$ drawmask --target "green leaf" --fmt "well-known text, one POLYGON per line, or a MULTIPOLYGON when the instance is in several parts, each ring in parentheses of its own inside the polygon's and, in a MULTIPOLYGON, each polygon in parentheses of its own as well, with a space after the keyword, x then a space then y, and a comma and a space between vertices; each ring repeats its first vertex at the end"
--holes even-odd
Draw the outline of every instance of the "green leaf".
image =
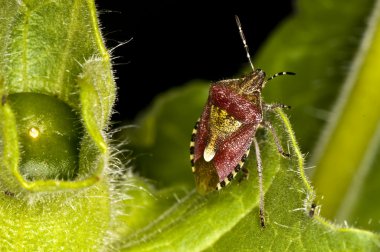
POLYGON ((0 211, 1 222, 0 231, 0 249, 4 251, 45 251, 68 250, 91 251, 98 250, 104 246, 104 239, 107 235, 106 231, 108 230, 110 221, 110 204, 108 190, 109 185, 104 181, 82 191, 76 191, 46 195, 34 195, 27 200, 23 198, 8 192, 0 194, 0 200, 1 204, 0 211))

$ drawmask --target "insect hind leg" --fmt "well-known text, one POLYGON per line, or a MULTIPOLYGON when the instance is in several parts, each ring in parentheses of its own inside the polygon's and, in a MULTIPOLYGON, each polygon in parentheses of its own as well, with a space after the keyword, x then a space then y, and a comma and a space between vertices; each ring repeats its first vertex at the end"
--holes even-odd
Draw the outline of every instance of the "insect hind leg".
POLYGON ((262 227, 265 227, 265 221, 264 202, 264 198, 263 179, 262 169, 263 170, 262 164, 261 155, 258 143, 255 137, 253 139, 253 144, 254 142, 256 156, 257 166, 258 175, 259 185, 259 212, 260 222, 262 227))

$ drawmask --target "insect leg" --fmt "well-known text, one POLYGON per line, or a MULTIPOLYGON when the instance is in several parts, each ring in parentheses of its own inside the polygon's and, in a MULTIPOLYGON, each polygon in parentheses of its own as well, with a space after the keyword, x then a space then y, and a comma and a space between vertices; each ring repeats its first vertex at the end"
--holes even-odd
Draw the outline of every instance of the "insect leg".
POLYGON ((248 179, 249 175, 249 171, 244 167, 242 169, 243 177, 244 179, 248 179))
POLYGON ((242 167, 241 172, 242 170, 242 175, 239 179, 238 181, 239 183, 243 181, 243 180, 247 180, 249 176, 249 172, 248 169, 247 169, 244 167, 242 167))
POLYGON ((262 163, 260 151, 258 143, 255 137, 253 138, 253 142, 255 146, 255 150, 257 163, 257 167, 259 183, 259 212, 260 222, 262 227, 265 227, 265 222, 264 203, 264 197, 263 182, 262 167, 262 163))
POLYGON ((291 157, 290 156, 290 154, 285 152, 284 151, 282 147, 277 134, 271 123, 268 121, 263 121, 262 124, 264 127, 270 130, 274 138, 275 143, 279 153, 283 156, 287 158, 291 157))

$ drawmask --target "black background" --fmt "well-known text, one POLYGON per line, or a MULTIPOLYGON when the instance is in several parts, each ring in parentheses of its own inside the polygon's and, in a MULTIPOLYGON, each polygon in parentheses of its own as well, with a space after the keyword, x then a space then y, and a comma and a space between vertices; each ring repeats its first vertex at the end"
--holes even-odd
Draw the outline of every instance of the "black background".
POLYGON ((115 64, 114 68, 118 87, 118 98, 115 109, 118 112, 113 115, 113 121, 132 120, 138 112, 147 107, 151 102, 155 95, 166 90, 171 87, 180 85, 194 79, 217 80, 229 78, 235 74, 247 61, 234 17, 235 13, 239 16, 253 57, 260 46, 277 25, 294 11, 294 4, 292 0, 240 1, 231 1, 213 4, 209 2, 197 3, 193 1, 182 1, 166 0, 149 2, 145 1, 114 1, 98 0, 96 2, 107 47, 111 49, 115 64), (120 43, 130 41, 116 48, 120 43))

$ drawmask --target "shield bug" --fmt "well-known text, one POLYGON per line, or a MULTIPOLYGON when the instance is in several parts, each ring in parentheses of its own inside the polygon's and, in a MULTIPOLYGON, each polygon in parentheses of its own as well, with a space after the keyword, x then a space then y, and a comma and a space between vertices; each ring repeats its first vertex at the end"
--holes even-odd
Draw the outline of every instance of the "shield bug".
POLYGON ((236 175, 241 170, 247 175, 248 171, 243 168, 245 160, 248 156, 252 143, 255 150, 257 165, 260 199, 260 221, 262 226, 265 227, 264 210, 264 197, 262 175, 262 162, 258 143, 255 136, 256 132, 259 127, 263 127, 269 130, 273 135, 279 153, 286 157, 290 156, 283 151, 279 140, 275 131, 270 122, 265 120, 265 113, 279 107, 284 108, 288 108, 288 106, 280 104, 265 104, 262 99, 261 92, 267 82, 276 77, 282 75, 294 75, 294 73, 288 72, 280 72, 267 79, 264 71, 259 69, 255 69, 252 63, 249 51, 239 18, 235 16, 240 35, 246 52, 247 57, 252 69, 251 73, 241 78, 224 80, 212 83, 209 92, 209 97, 202 113, 193 130, 190 145, 190 155, 192 170, 195 175, 196 186, 199 193, 204 194, 214 190, 219 190, 226 186, 236 175))

